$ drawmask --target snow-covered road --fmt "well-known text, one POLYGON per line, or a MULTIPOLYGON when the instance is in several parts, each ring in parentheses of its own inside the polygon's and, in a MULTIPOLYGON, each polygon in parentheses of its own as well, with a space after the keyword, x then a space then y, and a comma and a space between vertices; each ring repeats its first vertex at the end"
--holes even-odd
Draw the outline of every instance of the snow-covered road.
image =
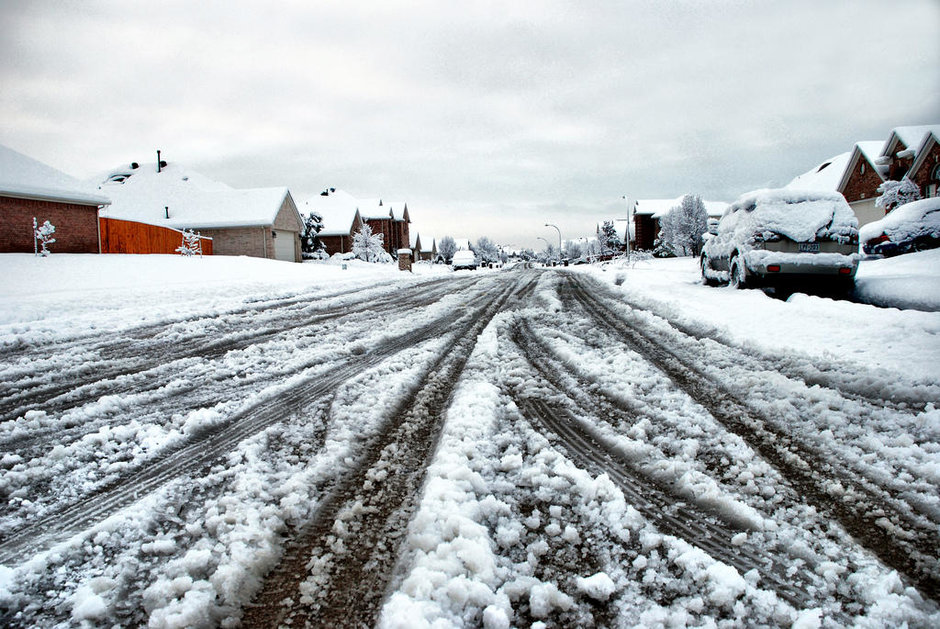
POLYGON ((736 338, 664 305, 653 293, 625 290, 590 273, 519 268, 487 273, 459 273, 383 283, 277 291, 180 307, 162 316, 59 328, 13 320, 0 331, 0 622, 12 626, 364 626, 677 626, 689 625, 937 626, 940 594, 940 388, 935 379, 792 349, 781 352, 736 338))

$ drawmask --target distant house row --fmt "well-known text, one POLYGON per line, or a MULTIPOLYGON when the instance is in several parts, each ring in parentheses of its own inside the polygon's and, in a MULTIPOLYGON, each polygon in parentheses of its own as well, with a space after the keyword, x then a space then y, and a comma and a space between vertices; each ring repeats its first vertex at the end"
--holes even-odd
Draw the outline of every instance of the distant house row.
POLYGON ((940 125, 925 125, 893 128, 886 141, 858 141, 851 150, 833 157, 792 180, 787 187, 793 189, 803 189, 839 192, 846 198, 862 225, 878 220, 885 215, 887 209, 877 207, 875 202, 879 194, 878 189, 886 180, 898 181, 906 177, 918 187, 923 198, 938 196, 940 181, 940 125))
POLYGON ((383 235, 383 246, 390 255, 395 256, 399 250, 410 249, 414 260, 436 261, 438 256, 436 239, 422 240, 419 233, 412 239, 410 226, 412 222, 406 202, 387 202, 380 199, 359 199, 344 191, 329 187, 318 195, 307 200, 300 206, 304 217, 313 212, 321 217, 323 225, 319 235, 329 255, 348 253, 352 250, 354 236, 364 225, 368 225, 372 233, 383 235))
MULTIPOLYGON (((33 252, 33 220, 50 222, 57 227, 54 251, 84 253, 173 253, 181 246, 184 229, 200 233, 204 253, 250 256, 296 262, 302 261, 300 238, 304 228, 303 217, 287 187, 238 189, 210 179, 181 165, 163 160, 158 150, 156 162, 124 164, 95 178, 93 182, 83 182, 7 147, 0 146, 0 252, 33 252)), ((385 248, 393 256, 401 249, 412 249, 415 259, 434 260, 437 256, 436 242, 410 238, 410 214, 406 203, 356 199, 348 194, 331 188, 301 204, 304 214, 315 211, 323 217, 324 228, 320 235, 330 254, 350 252, 354 233, 367 223, 374 233, 382 234, 385 248)))

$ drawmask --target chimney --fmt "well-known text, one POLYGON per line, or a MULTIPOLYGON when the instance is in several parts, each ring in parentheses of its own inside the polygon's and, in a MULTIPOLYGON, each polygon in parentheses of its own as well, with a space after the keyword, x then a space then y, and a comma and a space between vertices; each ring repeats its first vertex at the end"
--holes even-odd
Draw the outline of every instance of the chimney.
POLYGON ((161 155, 161 151, 157 149, 157 173, 161 172, 161 161, 160 157, 161 155))

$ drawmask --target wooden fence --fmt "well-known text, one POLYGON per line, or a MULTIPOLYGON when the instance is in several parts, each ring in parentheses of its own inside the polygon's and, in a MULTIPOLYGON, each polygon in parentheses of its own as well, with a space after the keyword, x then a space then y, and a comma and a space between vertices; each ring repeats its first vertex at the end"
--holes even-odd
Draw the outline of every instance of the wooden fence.
MULTIPOLYGON (((101 244, 101 253, 144 254, 179 254, 178 249, 183 243, 183 232, 175 229, 119 219, 100 217, 99 221, 101 244)), ((200 240, 203 255, 211 255, 213 242, 211 238, 201 236, 200 240)))

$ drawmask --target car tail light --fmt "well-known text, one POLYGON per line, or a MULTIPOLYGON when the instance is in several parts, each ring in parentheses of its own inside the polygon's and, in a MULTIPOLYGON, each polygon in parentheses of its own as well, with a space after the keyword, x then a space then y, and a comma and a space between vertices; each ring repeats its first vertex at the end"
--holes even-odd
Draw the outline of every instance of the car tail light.
POLYGON ((768 265, 767 270, 769 272, 780 272, 781 268, 780 265, 774 265, 768 265))
POLYGON ((849 275, 852 273, 852 269, 849 267, 843 267, 839 268, 839 274, 842 275, 849 275))

